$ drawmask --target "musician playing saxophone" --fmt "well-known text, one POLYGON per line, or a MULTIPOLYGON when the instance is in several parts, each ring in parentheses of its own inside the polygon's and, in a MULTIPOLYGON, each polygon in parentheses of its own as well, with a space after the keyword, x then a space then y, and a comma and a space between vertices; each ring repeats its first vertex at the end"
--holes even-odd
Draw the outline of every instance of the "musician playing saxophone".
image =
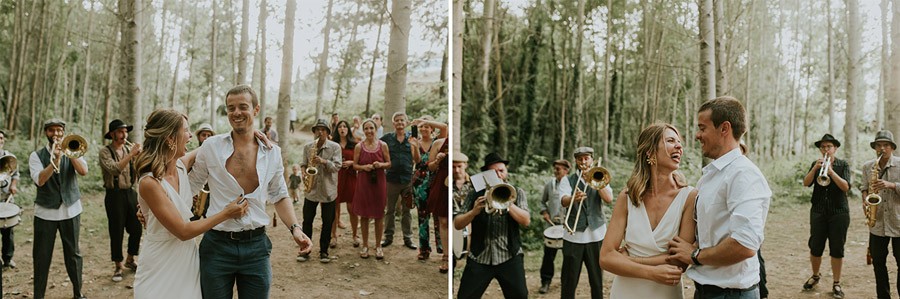
POLYGON ((563 263, 561 271, 561 279, 562 283, 561 298, 574 298, 578 284, 583 263, 587 269, 592 298, 602 298, 603 288, 602 270, 599 265, 599 256, 602 243, 606 233, 606 220, 602 210, 603 204, 611 204, 613 197, 612 188, 608 185, 599 191, 587 186, 589 182, 583 175, 594 163, 593 154, 594 150, 590 147, 577 147, 573 153, 578 170, 569 175, 569 185, 576 190, 574 196, 570 196, 572 190, 565 191, 561 200, 562 206, 568 208, 571 215, 565 220, 569 227, 574 228, 574 233, 565 233, 563 239, 563 263), (582 216, 575 217, 580 208, 582 216))
MULTIPOLYGON (((316 215, 316 208, 321 204, 322 231, 320 237, 320 262, 325 263, 330 262, 331 258, 328 253, 335 213, 335 200, 337 196, 337 176, 342 164, 341 146, 330 139, 331 130, 325 119, 319 119, 311 129, 314 135, 314 141, 308 143, 303 146, 303 157, 300 164, 303 173, 309 173, 308 169, 314 166, 317 171, 315 175, 308 175, 303 179, 314 186, 306 193, 303 208, 303 216, 302 231, 311 238, 313 222, 316 215)), ((303 262, 309 259, 308 254, 302 254, 297 257, 298 261, 303 262)))
POLYGON ((850 167, 846 161, 836 158, 836 153, 841 143, 830 134, 825 134, 821 139, 813 144, 820 150, 822 157, 813 162, 802 183, 806 187, 813 187, 811 200, 812 204, 810 211, 810 236, 808 242, 812 275, 803 285, 804 290, 812 289, 819 281, 821 276, 819 271, 826 241, 829 243, 829 252, 833 277, 833 283, 832 290, 835 297, 842 297, 843 293, 840 283, 845 241, 850 222, 849 209, 847 201, 847 192, 850 187, 850 167))
MULTIPOLYGON (((897 188, 900 181, 900 158, 894 157, 893 153, 897 146, 893 139, 893 134, 889 131, 883 130, 876 133, 875 140, 869 144, 880 158, 867 161, 863 166, 863 178, 867 181, 859 185, 862 192, 862 198, 866 198, 870 194, 877 194, 881 196, 882 200, 877 209, 875 226, 870 227, 869 244, 876 284, 877 298, 891 298, 890 283, 886 263, 888 252, 888 244, 892 242, 892 250, 896 261, 900 265, 900 253, 897 252, 900 247, 900 211, 900 192, 897 188), (873 177, 872 170, 878 170, 878 175, 873 177)), ((863 207, 867 205, 864 200, 863 207)))

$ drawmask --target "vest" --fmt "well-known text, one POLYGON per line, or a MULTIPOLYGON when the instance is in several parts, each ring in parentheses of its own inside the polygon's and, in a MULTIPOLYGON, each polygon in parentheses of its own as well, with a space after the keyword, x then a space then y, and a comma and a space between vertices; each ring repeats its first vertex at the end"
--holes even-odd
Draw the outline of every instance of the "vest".
MULTIPOLYGON (((479 256, 486 246, 485 241, 486 235, 489 230, 491 225, 490 221, 491 219, 490 215, 485 212, 483 212, 476 215, 471 224, 472 226, 472 241, 471 248, 472 256, 479 256)), ((518 252, 521 245, 519 225, 508 213, 504 213, 504 218, 507 223, 507 238, 508 242, 507 249, 510 254, 514 254, 518 252)), ((471 201, 474 207, 474 199, 485 194, 485 189, 476 193, 470 193, 471 201)))
MULTIPOLYGON (((69 158, 64 156, 60 160, 60 166, 59 164, 60 173, 55 173, 47 180, 43 186, 37 186, 37 192, 35 200, 35 204, 50 209, 56 209, 60 207, 63 202, 68 206, 70 206, 80 199, 80 192, 77 185, 77 174, 74 169, 69 158)), ((46 147, 36 152, 41 162, 44 167, 50 165, 51 155, 46 147)))

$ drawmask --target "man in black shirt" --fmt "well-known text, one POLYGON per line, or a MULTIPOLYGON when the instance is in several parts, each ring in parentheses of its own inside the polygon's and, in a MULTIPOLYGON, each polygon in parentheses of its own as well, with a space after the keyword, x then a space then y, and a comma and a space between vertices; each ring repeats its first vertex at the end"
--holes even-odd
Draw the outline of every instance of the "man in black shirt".
POLYGON ((835 154, 841 143, 830 134, 826 134, 819 140, 814 143, 824 156, 813 162, 803 181, 804 187, 813 186, 812 203, 810 214, 810 237, 808 243, 810 250, 810 260, 813 275, 803 285, 804 290, 812 289, 818 282, 821 276, 819 271, 826 240, 828 240, 833 276, 833 297, 838 298, 843 298, 843 293, 840 284, 842 261, 844 254, 844 247, 850 219, 847 198, 847 192, 850 187, 850 169, 847 162, 836 158, 835 154), (827 167, 823 174, 822 167, 827 167))

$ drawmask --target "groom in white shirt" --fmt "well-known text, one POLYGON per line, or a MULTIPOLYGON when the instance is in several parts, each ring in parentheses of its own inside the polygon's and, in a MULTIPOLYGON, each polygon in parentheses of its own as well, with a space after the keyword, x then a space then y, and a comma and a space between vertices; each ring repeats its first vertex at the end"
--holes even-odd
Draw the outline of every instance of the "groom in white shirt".
POLYGON ((696 202, 697 240, 699 248, 677 237, 669 243, 670 259, 692 265, 685 273, 695 282, 696 290, 693 298, 760 298, 758 286, 760 265, 756 255, 764 239, 764 228, 772 193, 765 178, 758 168, 741 153, 739 140, 746 131, 746 113, 741 103, 733 97, 720 97, 708 101, 700 107, 698 115, 698 131, 695 138, 700 142, 703 156, 715 160, 703 168, 703 174, 697 185, 699 192, 696 202))
POLYGON ((228 134, 221 134, 208 138, 199 149, 190 173, 192 189, 199 190, 205 183, 209 183, 210 193, 208 215, 213 215, 221 211, 233 199, 241 195, 249 202, 249 213, 242 218, 229 220, 219 224, 205 234, 199 248, 200 258, 200 276, 203 298, 233 298, 233 290, 236 283, 239 298, 268 298, 272 275, 270 257, 272 246, 264 228, 270 223, 265 208, 267 202, 274 205, 279 218, 283 220, 293 239, 299 246, 299 254, 309 254, 312 244, 308 236, 303 233, 297 220, 286 187, 280 147, 267 148, 254 137, 254 120, 260 109, 256 95, 248 85, 238 85, 227 92, 225 101, 229 122, 233 130, 228 134))

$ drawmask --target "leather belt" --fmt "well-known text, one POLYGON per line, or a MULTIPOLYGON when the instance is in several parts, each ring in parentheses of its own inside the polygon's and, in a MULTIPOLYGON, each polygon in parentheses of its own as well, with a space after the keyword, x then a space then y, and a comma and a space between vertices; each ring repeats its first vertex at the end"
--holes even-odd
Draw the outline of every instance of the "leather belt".
POLYGON ((263 226, 255 229, 236 232, 223 231, 215 230, 208 231, 224 238, 235 240, 245 240, 262 235, 264 235, 266 231, 265 226, 263 226))
POLYGON ((713 285, 705 285, 694 282, 696 290, 702 290, 703 293, 708 295, 713 294, 740 293, 753 290, 758 287, 758 283, 751 286, 747 288, 739 289, 741 288, 723 288, 713 285))

